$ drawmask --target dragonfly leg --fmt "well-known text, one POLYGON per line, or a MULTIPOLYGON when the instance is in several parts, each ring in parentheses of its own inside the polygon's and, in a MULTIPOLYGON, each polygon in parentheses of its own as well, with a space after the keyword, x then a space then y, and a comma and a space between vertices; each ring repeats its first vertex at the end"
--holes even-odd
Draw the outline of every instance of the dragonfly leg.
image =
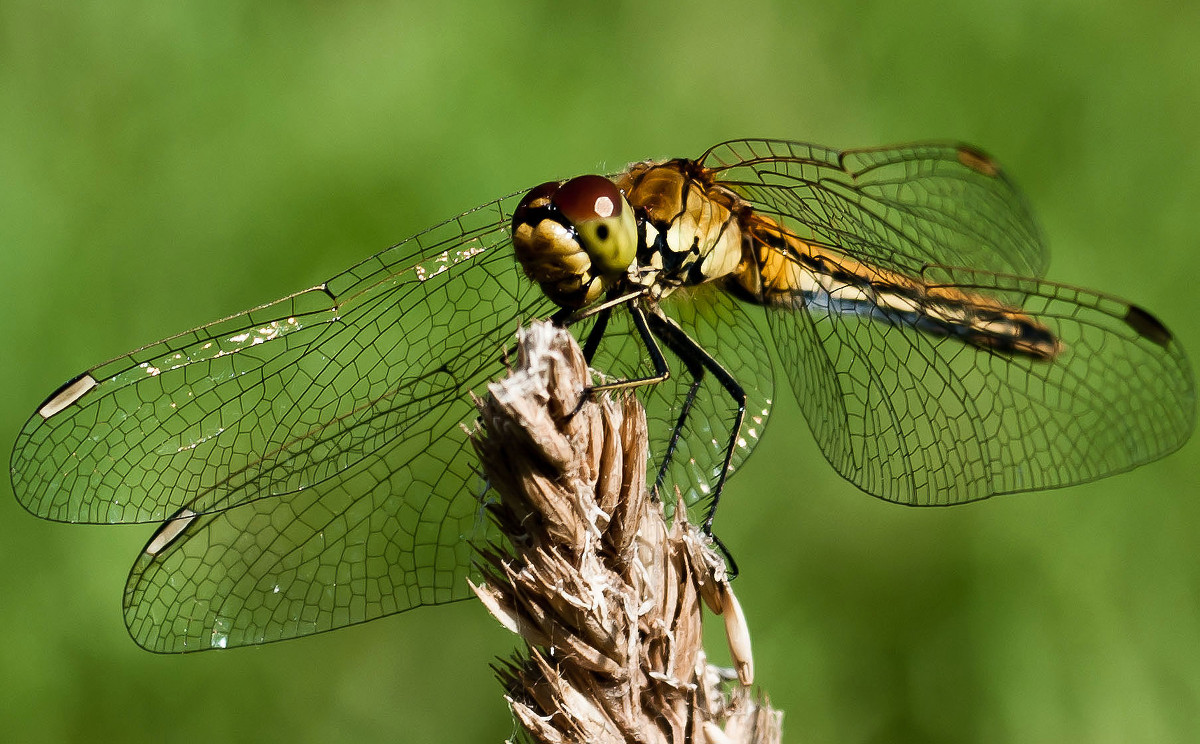
POLYGON ((702 526, 704 533, 712 539, 727 561, 731 578, 738 573, 736 561, 721 541, 712 531, 712 524, 744 418, 747 399, 746 393, 729 372, 672 321, 658 312, 647 313, 637 301, 641 293, 621 297, 598 308, 589 308, 587 315, 572 315, 564 320, 566 326, 586 316, 597 315, 597 321, 588 334, 584 348, 585 358, 590 361, 605 333, 612 309, 622 302, 627 304, 637 332, 651 358, 654 374, 646 377, 622 380, 593 387, 590 392, 630 388, 659 383, 669 378, 670 372, 658 340, 683 361, 692 379, 655 482, 653 494, 657 497, 706 372, 710 372, 738 405, 720 474, 702 526))
POLYGON ((663 485, 676 449, 682 436, 684 427, 702 383, 705 372, 705 368, 692 360, 684 357, 683 361, 692 380, 684 399, 654 483, 653 493, 656 498, 660 498, 663 485))
POLYGON ((566 324, 567 326, 584 319, 610 310, 615 307, 624 304, 632 306, 632 302, 648 294, 648 289, 640 288, 620 295, 610 296, 603 301, 596 304, 568 314, 566 324))
POLYGON ((570 311, 564 308, 556 313, 553 318, 556 324, 568 327, 589 317, 596 316, 597 320, 589 332, 583 349, 585 360, 590 364, 595 353, 606 331, 613 308, 623 304, 633 306, 633 302, 647 293, 645 289, 638 290, 614 297, 610 297, 598 304, 578 311, 570 311))
MULTIPOLYGON (((744 420, 747 397, 745 391, 727 370, 674 323, 664 316, 656 314, 650 316, 653 333, 686 364, 689 370, 699 369, 709 371, 737 404, 737 412, 734 419, 721 470, 702 528, 706 534, 712 536, 712 524, 744 420)), ((689 393, 685 414, 703 375, 693 373, 695 381, 689 393)), ((678 434, 674 434, 672 438, 677 438, 678 434)))
POLYGON ((595 323, 589 332, 583 348, 584 357, 586 362, 590 365, 597 349, 607 329, 608 323, 611 316, 611 308, 607 308, 597 314, 595 323))
MULTIPOLYGON (((628 307, 635 326, 650 356, 654 370, 654 374, 646 377, 626 379, 594 386, 591 392, 625 389, 655 384, 667 380, 670 376, 670 371, 660 347, 649 327, 645 310, 637 304, 635 295, 634 300, 628 300, 628 307)), ((590 335, 587 344, 591 345, 592 339, 590 335)))
MULTIPOLYGON (((651 357, 654 368, 654 374, 646 377, 625 379, 593 386, 587 390, 588 395, 604 391, 626 389, 659 383, 669 378, 670 371, 660 347, 649 330, 644 309, 637 305, 636 301, 643 293, 639 292, 623 296, 620 301, 627 303, 636 328, 651 357)), ((563 320, 564 327, 569 327, 572 323, 595 314, 597 320, 588 333, 583 349, 585 360, 590 363, 605 334, 614 304, 607 301, 602 308, 590 308, 586 315, 570 315, 563 320)), ((560 315, 555 314, 556 321, 560 315)), ((585 399, 581 398, 580 406, 585 399)))

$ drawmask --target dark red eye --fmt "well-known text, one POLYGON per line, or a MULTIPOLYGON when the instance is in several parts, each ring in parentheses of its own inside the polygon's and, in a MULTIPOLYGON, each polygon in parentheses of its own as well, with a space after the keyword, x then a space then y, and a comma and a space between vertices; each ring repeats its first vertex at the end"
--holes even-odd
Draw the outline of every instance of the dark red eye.
POLYGON ((616 186, 606 178, 594 175, 586 175, 571 179, 562 185, 552 199, 561 212, 571 223, 576 224, 591 220, 620 216, 622 207, 622 198, 616 186))

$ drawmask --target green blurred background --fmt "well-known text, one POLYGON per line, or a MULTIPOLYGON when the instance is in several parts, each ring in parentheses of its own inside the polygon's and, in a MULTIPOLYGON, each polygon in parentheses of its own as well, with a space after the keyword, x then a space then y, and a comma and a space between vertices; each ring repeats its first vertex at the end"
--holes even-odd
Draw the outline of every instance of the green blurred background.
MULTIPOLYGON (((698 154, 715 141, 744 135, 795 138, 841 147, 930 138, 961 138, 991 150, 1026 190, 1052 247, 1051 278, 1120 293, 1156 311, 1199 359, 1200 189, 1200 6, 1176 2, 818 3, 581 4, 440 2, 425 10, 405 2, 5 2, 0 5, 0 373, 0 450, 6 453, 25 418, 60 382, 95 363, 150 341, 313 284, 422 228, 500 194, 581 171, 612 170, 641 158, 698 154)), ((718 527, 744 569, 736 585, 751 622, 760 682, 785 714, 789 742, 1104 742, 1200 740, 1200 464, 1200 440, 1165 461, 1101 483, 944 510, 910 510, 868 498, 838 478, 820 456, 787 394, 759 453, 728 489, 718 527)), ((427 609, 319 637, 254 649, 165 658, 142 652, 126 637, 119 605, 125 573, 151 528, 77 527, 39 522, 3 492, 0 505, 0 738, 12 741, 501 741, 513 728, 488 664, 516 644, 473 603, 427 609)))

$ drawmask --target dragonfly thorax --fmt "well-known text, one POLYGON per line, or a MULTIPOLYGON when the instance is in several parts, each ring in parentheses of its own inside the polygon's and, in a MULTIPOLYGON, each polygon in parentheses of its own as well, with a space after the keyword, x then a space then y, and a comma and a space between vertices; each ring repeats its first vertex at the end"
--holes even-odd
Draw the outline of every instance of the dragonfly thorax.
POLYGON ((711 181, 695 161, 676 159, 663 162, 647 161, 631 165, 616 181, 637 215, 641 238, 636 262, 627 275, 631 283, 648 289, 653 297, 662 297, 680 287, 693 286, 737 275, 747 270, 747 247, 743 243, 741 220, 744 204, 736 195, 711 181))

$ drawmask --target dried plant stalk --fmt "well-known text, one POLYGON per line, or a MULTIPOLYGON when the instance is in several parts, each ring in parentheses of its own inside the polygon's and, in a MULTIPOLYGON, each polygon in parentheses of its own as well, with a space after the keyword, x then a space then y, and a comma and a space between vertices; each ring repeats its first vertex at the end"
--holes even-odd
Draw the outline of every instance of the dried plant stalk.
POLYGON ((531 740, 538 742, 772 742, 779 740, 781 716, 749 693, 752 665, 744 619, 725 576, 724 563, 679 507, 670 527, 645 487, 647 438, 644 412, 634 396, 587 395, 590 377, 583 355, 570 333, 543 322, 520 334, 518 367, 507 379, 490 385, 487 399, 477 401, 482 419, 471 437, 499 500, 488 508, 512 545, 494 545, 482 553, 483 585, 474 589, 493 615, 528 643, 528 656, 511 660, 498 668, 511 708, 531 740), (730 673, 708 664, 702 646, 700 600, 725 619, 739 685, 729 686, 730 673))

